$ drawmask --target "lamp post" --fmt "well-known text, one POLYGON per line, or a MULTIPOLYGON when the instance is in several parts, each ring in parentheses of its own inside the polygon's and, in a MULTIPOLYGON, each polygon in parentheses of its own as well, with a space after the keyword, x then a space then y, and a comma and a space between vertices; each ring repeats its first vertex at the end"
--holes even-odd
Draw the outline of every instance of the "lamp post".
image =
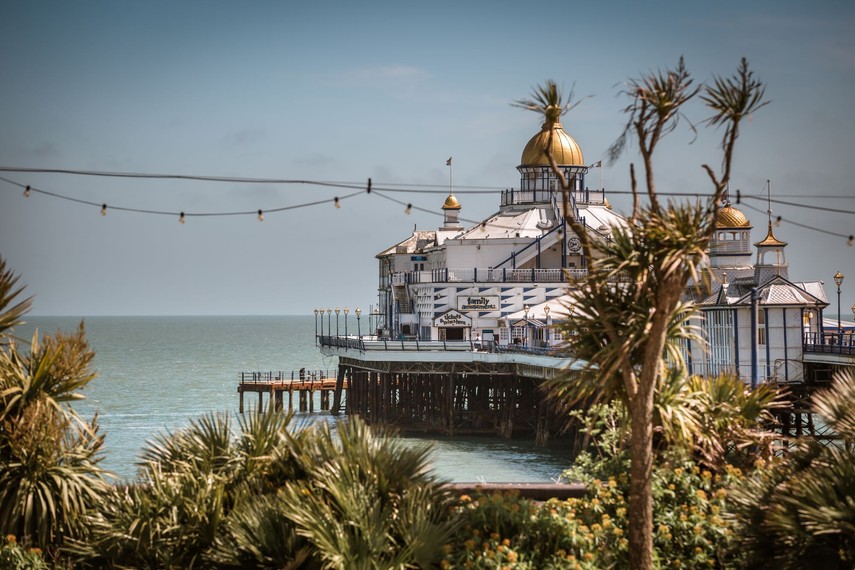
POLYGON ((315 317, 314 321, 315 325, 315 329, 316 345, 317 347, 318 337, 318 315, 319 311, 316 307, 314 310, 314 317, 315 317))
POLYGON ((360 324, 361 310, 358 306, 355 310, 356 318, 357 316, 358 332, 358 337, 361 341, 361 328, 360 324))
POLYGON ((844 280, 844 276, 839 270, 833 277, 834 281, 837 286, 838 314, 838 327, 837 329, 838 345, 842 345, 842 339, 841 316, 841 307, 840 303, 841 295, 841 286, 844 280))
POLYGON ((348 335, 348 319, 349 307, 345 307, 344 309, 345 319, 345 336, 347 339, 348 335))
POLYGON ((544 311, 546 318, 546 344, 549 348, 550 334, 550 319, 549 321, 550 307, 547 305, 544 306, 544 311))
POLYGON ((526 345, 529 345, 530 336, 531 336, 529 324, 529 315, 530 307, 527 303, 524 307, 524 312, 526 336, 526 345))
POLYGON ((340 310, 337 306, 335 310, 335 312, 337 317, 336 324, 337 322, 336 333, 337 338, 339 335, 339 318, 340 310))
POLYGON ((328 308, 327 310, 328 318, 328 336, 331 336, 331 318, 332 308, 328 308))

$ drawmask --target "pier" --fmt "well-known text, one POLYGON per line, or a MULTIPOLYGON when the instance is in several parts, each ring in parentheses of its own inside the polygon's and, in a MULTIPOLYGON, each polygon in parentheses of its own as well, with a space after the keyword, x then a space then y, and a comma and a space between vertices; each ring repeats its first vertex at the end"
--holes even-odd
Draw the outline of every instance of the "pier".
MULTIPOLYGON (((339 365, 335 385, 349 387, 343 411, 348 415, 358 415, 369 423, 391 425, 404 432, 455 435, 490 435, 503 438, 533 436, 537 445, 542 445, 563 430, 562 414, 546 397, 544 381, 572 372, 575 368, 568 359, 550 354, 543 348, 485 346, 466 341, 395 341, 373 338, 346 338, 320 335, 318 342, 324 356, 338 356, 339 365)), ((341 400, 337 387, 331 413, 339 413, 341 400)))
POLYGON ((258 393, 258 409, 264 409, 264 395, 267 394, 269 398, 268 402, 277 410, 285 410, 285 396, 287 393, 288 411, 295 411, 295 392, 299 411, 313 413, 315 409, 315 391, 320 393, 319 411, 329 411, 334 406, 339 408, 343 391, 348 388, 344 378, 339 386, 335 371, 325 370, 307 370, 303 369, 299 371, 279 372, 239 372, 239 413, 245 413, 245 393, 258 393))

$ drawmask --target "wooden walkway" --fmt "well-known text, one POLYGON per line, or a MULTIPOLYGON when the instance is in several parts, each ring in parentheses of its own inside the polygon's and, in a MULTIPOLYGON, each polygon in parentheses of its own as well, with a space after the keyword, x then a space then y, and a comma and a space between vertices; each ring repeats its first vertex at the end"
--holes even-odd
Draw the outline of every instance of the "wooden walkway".
MULTIPOLYGON (((238 386, 239 400, 239 412, 244 414, 245 408, 244 394, 248 392, 258 393, 258 409, 262 409, 264 405, 264 395, 269 394, 269 403, 277 410, 283 410, 285 406, 285 394, 287 394, 289 412, 295 410, 294 397, 296 392, 299 411, 313 413, 315 409, 315 403, 314 392, 320 392, 320 411, 331 410, 330 396, 336 392, 338 380, 334 371, 310 371, 302 370, 287 372, 240 372, 240 381, 238 386)), ((342 378, 342 386, 338 389, 343 390, 347 388, 347 381, 342 378)))

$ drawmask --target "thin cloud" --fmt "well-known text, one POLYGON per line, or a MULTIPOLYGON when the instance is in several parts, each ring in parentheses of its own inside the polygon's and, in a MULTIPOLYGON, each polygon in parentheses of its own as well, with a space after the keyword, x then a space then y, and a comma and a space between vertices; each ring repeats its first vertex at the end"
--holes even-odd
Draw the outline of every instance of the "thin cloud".
POLYGON ((351 70, 344 73, 344 77, 352 82, 365 83, 385 82, 406 83, 420 82, 428 79, 431 77, 430 73, 423 69, 415 67, 402 65, 386 65, 382 66, 366 67, 351 70))
POLYGON ((230 146, 242 146, 256 144, 265 141, 268 137, 267 132, 262 129, 252 128, 244 128, 228 133, 224 138, 224 143, 230 146))

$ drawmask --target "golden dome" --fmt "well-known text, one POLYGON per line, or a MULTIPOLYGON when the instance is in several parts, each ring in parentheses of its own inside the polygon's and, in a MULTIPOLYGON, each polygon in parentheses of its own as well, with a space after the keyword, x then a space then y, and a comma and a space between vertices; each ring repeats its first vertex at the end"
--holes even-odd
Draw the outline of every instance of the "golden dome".
POLYGON ((716 228, 731 228, 750 227, 750 222, 740 210, 732 207, 728 202, 724 207, 720 208, 716 216, 715 222, 716 228))
POLYGON ((555 122, 545 122, 542 127, 541 131, 529 140, 523 151, 521 159, 521 165, 549 165, 549 160, 544 151, 550 146, 550 133, 551 135, 551 145, 550 152, 558 165, 572 165, 581 166, 585 164, 581 149, 577 142, 563 130, 561 123, 555 122))
POLYGON ((443 210, 461 210, 461 205, 457 199, 453 194, 449 194, 444 203, 442 207, 443 210))

